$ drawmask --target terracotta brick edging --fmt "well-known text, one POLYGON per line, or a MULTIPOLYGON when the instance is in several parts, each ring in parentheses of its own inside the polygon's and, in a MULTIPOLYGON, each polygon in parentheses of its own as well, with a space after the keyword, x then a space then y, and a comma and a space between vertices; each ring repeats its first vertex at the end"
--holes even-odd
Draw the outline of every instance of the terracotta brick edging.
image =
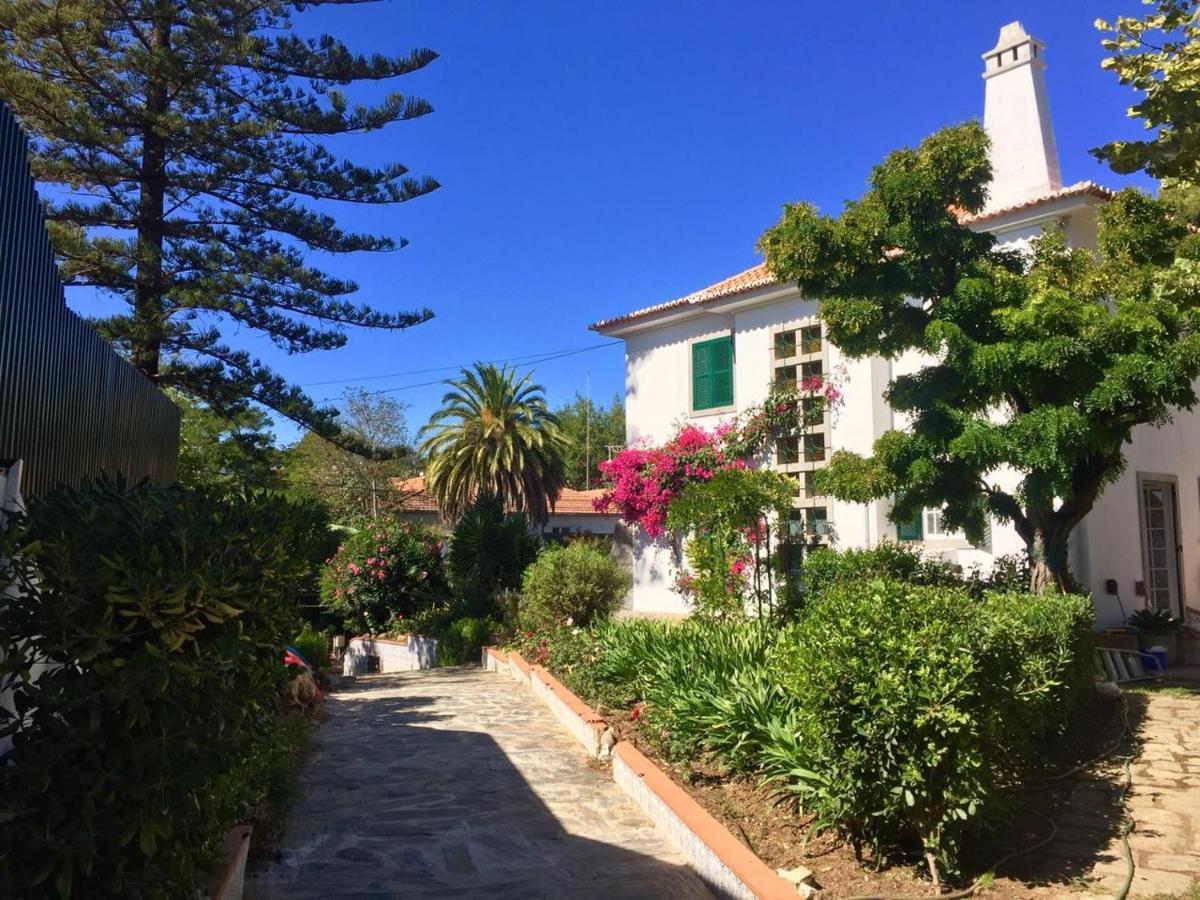
MULTIPOLYGON (((795 886, 778 875, 629 742, 620 741, 612 754, 614 780, 651 820, 673 840, 690 865, 718 896, 752 900, 794 900, 799 894, 795 886)), ((608 727, 600 716, 540 665, 531 665, 515 651, 505 653, 486 646, 482 654, 483 667, 489 671, 508 674, 527 685, 593 757, 605 756, 603 736, 608 727)))
POLYGON ((630 743, 622 741, 616 745, 613 755, 613 777, 616 782, 658 827, 669 834, 694 870, 718 896, 762 900, 794 900, 799 895, 795 886, 778 875, 653 763, 630 743))

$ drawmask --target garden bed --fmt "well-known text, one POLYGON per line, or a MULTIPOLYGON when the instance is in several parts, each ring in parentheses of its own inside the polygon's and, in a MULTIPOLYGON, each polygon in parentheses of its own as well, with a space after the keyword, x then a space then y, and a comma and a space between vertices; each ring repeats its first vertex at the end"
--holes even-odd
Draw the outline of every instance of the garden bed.
MULTIPOLYGON (((868 895, 923 896, 932 893, 927 874, 910 864, 885 865, 879 870, 856 861, 851 845, 830 833, 809 834, 812 817, 793 813, 754 778, 731 776, 711 760, 683 764, 668 762, 630 718, 631 710, 600 710, 620 740, 631 743, 772 870, 803 867, 812 871, 826 899, 868 895)), ((1079 781, 1067 778, 1033 792, 1014 795, 1015 808, 1011 824, 979 844, 963 876, 953 886, 964 886, 991 870, 997 859, 1013 850, 1032 845, 1051 830, 1035 812, 1056 821, 1079 781)), ((1005 867, 978 895, 1006 900, 1034 896, 1061 896, 1065 887, 1081 887, 1075 883, 1091 859, 1067 860, 1040 850, 1005 867)), ((1047 772, 1062 771, 1090 759, 1120 736, 1118 709, 1112 703, 1098 699, 1087 706, 1069 732, 1047 747, 1047 772)))

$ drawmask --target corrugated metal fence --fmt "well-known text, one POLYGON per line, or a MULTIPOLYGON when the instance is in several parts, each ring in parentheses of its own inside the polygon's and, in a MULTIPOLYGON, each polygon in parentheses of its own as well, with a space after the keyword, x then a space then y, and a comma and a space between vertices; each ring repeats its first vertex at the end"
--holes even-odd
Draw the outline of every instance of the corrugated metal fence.
POLYGON ((59 483, 76 484, 104 473, 123 476, 131 483, 147 478, 156 483, 174 482, 179 438, 179 410, 168 398, 65 305, 63 290, 28 163, 26 139, 8 108, 0 102, 0 459, 23 459, 22 493, 29 498, 59 483))

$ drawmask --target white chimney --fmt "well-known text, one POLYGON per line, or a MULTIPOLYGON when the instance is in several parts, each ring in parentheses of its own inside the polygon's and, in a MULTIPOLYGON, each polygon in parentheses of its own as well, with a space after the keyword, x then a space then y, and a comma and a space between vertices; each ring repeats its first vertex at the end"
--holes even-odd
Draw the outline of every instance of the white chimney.
POLYGON ((985 103, 984 126, 990 138, 993 178, 986 210, 994 210, 1045 195, 1061 188, 1061 179, 1044 78, 1044 44, 1026 33, 1019 21, 1002 27, 996 47, 984 54, 985 103))

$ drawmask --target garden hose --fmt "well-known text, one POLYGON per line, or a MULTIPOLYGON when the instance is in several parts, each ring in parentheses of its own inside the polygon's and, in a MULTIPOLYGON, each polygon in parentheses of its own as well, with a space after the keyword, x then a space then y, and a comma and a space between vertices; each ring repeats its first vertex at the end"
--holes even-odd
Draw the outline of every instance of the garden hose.
MULTIPOLYGON (((1120 802, 1126 813, 1125 822, 1120 835, 1122 850, 1126 865, 1126 872, 1122 885, 1114 896, 1114 900, 1125 900, 1131 888, 1135 866, 1127 835, 1133 830, 1134 820, 1126 805, 1128 791, 1132 787, 1131 754, 1126 754, 1122 759, 1125 776, 1119 796, 1120 802)), ((1121 691, 1118 695, 1121 706, 1122 730, 1115 743, 1097 756, 1060 773, 1038 779, 1042 781, 1057 781, 1073 775, 1111 755, 1123 745, 1129 735, 1128 702, 1121 691)), ((983 887, 989 875, 983 875, 965 889, 954 892, 920 896, 914 895, 862 895, 849 897, 844 900, 965 900, 983 887)), ((992 864, 988 873, 996 871, 1008 862, 1027 855, 1049 844, 1057 834, 1057 826, 1049 817, 1034 811, 1033 815, 1045 821, 1050 827, 1049 833, 1031 845, 1009 853, 992 864)))

